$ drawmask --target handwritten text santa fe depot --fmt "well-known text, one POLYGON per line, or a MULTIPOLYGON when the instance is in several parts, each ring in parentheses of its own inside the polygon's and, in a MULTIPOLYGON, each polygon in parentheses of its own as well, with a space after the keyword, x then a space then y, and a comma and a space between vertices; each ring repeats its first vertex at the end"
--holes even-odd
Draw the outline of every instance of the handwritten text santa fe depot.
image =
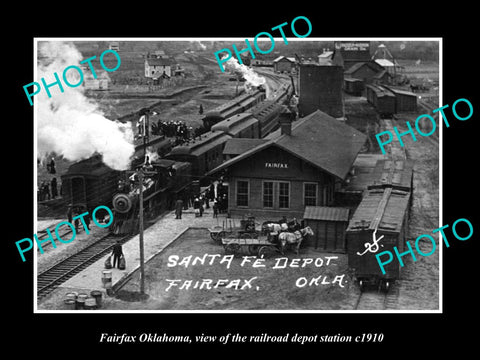
MULTIPOLYGON (((168 286, 165 291, 169 291, 171 288, 176 287, 180 290, 199 289, 216 289, 219 287, 230 288, 236 290, 247 290, 252 289, 259 290, 260 286, 252 284, 259 278, 255 276, 248 279, 220 279, 216 280, 210 279, 191 280, 175 279, 164 279, 168 282, 168 286)), ((226 269, 230 269, 235 255, 206 254, 200 257, 187 256, 180 259, 179 255, 169 255, 168 260, 167 267, 183 266, 187 269, 189 266, 204 265, 225 264, 226 269)), ((286 257, 275 258, 275 262, 271 269, 302 268, 309 266, 318 268, 324 266, 336 265, 331 261, 339 258, 336 256, 327 256, 324 258, 300 258, 290 259, 286 257)), ((344 280, 345 274, 334 276, 333 281, 326 275, 322 275, 308 279, 305 277, 299 277, 295 282, 295 286, 301 288, 307 286, 331 285, 338 284, 339 287, 344 287, 344 280)), ((267 268, 264 258, 255 256, 242 256, 239 267, 251 266, 253 268, 267 268)))

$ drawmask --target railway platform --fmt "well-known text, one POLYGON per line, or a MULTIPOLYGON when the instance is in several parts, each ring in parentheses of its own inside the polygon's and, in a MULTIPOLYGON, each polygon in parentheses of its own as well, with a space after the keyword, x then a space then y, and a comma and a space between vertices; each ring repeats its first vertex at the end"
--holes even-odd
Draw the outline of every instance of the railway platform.
MULTIPOLYGON (((163 215, 153 224, 144 231, 144 262, 146 263, 168 246, 190 228, 210 228, 214 226, 222 226, 224 220, 230 226, 230 220, 238 227, 240 219, 227 219, 226 214, 218 214, 218 218, 213 218, 213 208, 205 209, 202 217, 196 217, 193 209, 183 210, 182 219, 175 219, 175 210, 163 215)), ((69 279, 55 289, 51 294, 40 300, 37 306, 37 310, 65 310, 63 302, 66 294, 73 292, 90 294, 93 290, 101 291, 103 298, 108 296, 102 280, 105 261, 110 252, 82 271, 69 279)), ((136 235, 121 246, 126 260, 126 270, 115 268, 110 269, 112 277, 112 288, 114 292, 120 289, 140 267, 139 235, 136 235)))

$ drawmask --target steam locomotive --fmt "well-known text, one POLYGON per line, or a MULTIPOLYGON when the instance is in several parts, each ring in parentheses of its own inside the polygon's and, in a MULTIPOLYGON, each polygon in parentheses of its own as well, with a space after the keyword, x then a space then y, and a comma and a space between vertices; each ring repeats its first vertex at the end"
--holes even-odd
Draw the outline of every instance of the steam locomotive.
MULTIPOLYGON (((223 151, 226 141, 233 137, 263 137, 278 127, 277 117, 283 109, 282 102, 289 98, 292 92, 291 86, 286 86, 280 90, 274 100, 264 100, 264 93, 258 90, 241 96, 230 101, 205 116, 204 123, 210 126, 211 130, 188 142, 170 149, 168 139, 153 139, 143 145, 164 157, 150 162, 148 154, 138 155, 132 162, 130 171, 116 171, 103 164, 100 154, 71 165, 66 173, 62 177, 63 195, 65 202, 77 212, 103 205, 109 206, 114 211, 114 222, 110 228, 116 234, 132 232, 136 230, 139 206, 139 184, 135 170, 141 167, 147 170, 143 183, 143 196, 144 214, 147 219, 165 211, 173 209, 176 199, 181 198, 184 202, 194 194, 199 194, 201 184, 208 184, 205 174, 223 162, 223 151)), ((140 152, 139 146, 136 153, 140 152)))

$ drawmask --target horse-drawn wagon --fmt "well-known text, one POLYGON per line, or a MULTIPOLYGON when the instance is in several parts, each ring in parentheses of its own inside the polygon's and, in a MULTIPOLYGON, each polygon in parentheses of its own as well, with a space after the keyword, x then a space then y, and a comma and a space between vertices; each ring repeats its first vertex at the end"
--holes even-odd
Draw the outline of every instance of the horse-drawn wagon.
POLYGON ((254 236, 259 234, 260 232, 256 230, 255 224, 255 218, 252 216, 247 216, 246 219, 242 219, 240 222, 240 227, 236 227, 233 219, 227 219, 223 222, 222 226, 218 225, 211 228, 209 228, 210 236, 215 243, 222 244, 222 238, 235 234, 239 235, 246 234, 251 234, 250 238, 254 236))
POLYGON ((221 239, 226 254, 241 255, 243 254, 267 258, 272 256, 279 252, 278 244, 269 241, 267 237, 261 235, 248 233, 244 233, 242 234, 238 234, 238 237, 232 234, 229 236, 221 239))
POLYGON ((260 257, 269 257, 279 252, 283 255, 287 247, 295 247, 298 256, 300 246, 304 238, 309 235, 314 235, 312 228, 308 227, 293 231, 284 230, 274 231, 267 231, 266 233, 264 228, 262 232, 246 232, 235 234, 233 233, 221 238, 226 253, 237 255, 243 254, 256 255, 260 257))

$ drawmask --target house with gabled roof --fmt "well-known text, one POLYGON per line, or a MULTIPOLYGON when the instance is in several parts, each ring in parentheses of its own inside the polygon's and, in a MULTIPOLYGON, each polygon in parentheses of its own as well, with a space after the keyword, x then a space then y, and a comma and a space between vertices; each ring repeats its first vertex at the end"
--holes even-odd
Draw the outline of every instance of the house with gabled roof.
POLYGON ((282 73, 286 72, 290 72, 295 68, 296 62, 295 58, 292 57, 280 56, 276 58, 273 61, 274 72, 282 73))
MULTIPOLYGON (((249 142, 245 147, 246 151, 231 158, 206 174, 212 177, 222 177, 228 184, 228 211, 233 216, 248 214, 275 219, 284 216, 302 218, 306 206, 330 206, 334 204, 335 190, 347 177, 357 156, 366 140, 366 135, 321 111, 317 110, 309 115, 292 123, 285 114, 280 119, 280 128, 256 143, 249 142)), ((238 143, 243 139, 235 139, 235 147, 241 147, 238 143)))
POLYGON ((170 78, 172 75, 172 65, 170 59, 166 58, 148 57, 145 60, 145 77, 150 78, 157 79, 163 77, 170 78))

